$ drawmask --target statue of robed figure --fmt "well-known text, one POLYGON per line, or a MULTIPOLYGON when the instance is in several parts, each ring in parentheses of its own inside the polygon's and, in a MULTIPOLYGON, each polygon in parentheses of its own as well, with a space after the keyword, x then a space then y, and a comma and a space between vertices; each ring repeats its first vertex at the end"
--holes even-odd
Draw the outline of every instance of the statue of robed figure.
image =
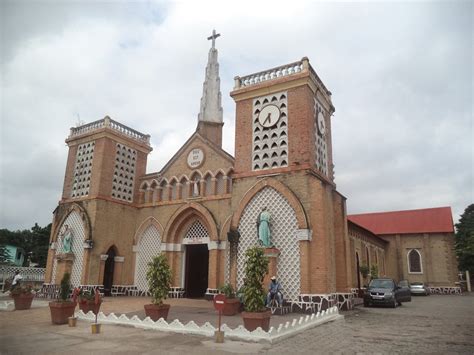
POLYGON ((257 225, 258 223, 258 237, 261 244, 265 247, 270 247, 272 246, 271 242, 270 223, 271 216, 270 212, 268 212, 266 207, 264 207, 258 218, 257 225))
POLYGON ((67 225, 66 224, 62 233, 62 242, 63 252, 66 253, 72 253, 72 245, 73 233, 72 228, 71 228, 67 225))

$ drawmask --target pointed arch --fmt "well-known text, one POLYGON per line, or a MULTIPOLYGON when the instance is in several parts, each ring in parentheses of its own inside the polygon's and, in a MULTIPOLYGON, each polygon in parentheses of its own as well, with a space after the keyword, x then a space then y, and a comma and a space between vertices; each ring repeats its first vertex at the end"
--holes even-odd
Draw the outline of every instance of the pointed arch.
POLYGON ((90 239, 91 233, 91 226, 90 219, 87 212, 83 207, 76 203, 74 203, 67 207, 66 211, 57 224, 55 229, 53 235, 52 241, 57 241, 58 235, 62 226, 71 213, 74 211, 78 212, 80 216, 84 226, 85 235, 84 236, 84 240, 90 239))
POLYGON ((137 245, 139 241, 139 239, 148 228, 148 227, 152 226, 156 227, 160 235, 163 235, 163 227, 160 222, 153 217, 150 216, 143 221, 137 229, 133 238, 133 245, 137 245))
POLYGON ((147 181, 143 181, 145 182, 142 182, 139 188, 142 191, 144 191, 148 189, 149 187, 149 185, 147 181))
POLYGON ((209 170, 204 176, 203 179, 204 183, 203 196, 211 196, 214 194, 213 181, 214 176, 213 175, 209 170))
POLYGON ((423 273, 422 262, 422 257, 420 251, 416 249, 412 249, 407 253, 408 271, 410 273, 421 274, 423 273))
POLYGON ((224 194, 228 191, 226 191, 226 187, 225 178, 224 180, 225 175, 223 171, 221 170, 219 170, 216 175, 216 194, 219 195, 224 194))
POLYGON ((163 242, 179 244, 182 242, 180 239, 182 232, 191 222, 193 216, 198 217, 207 229, 209 233, 209 237, 211 241, 218 241, 218 234, 217 225, 214 218, 208 209, 199 204, 192 202, 181 207, 172 215, 164 231, 163 238, 163 242))
POLYGON ((247 205, 255 195, 266 187, 272 187, 278 192, 286 198, 288 202, 295 212, 298 224, 298 228, 303 229, 308 229, 308 224, 306 214, 301 203, 294 193, 284 184, 273 178, 264 178, 256 183, 248 190, 240 201, 237 209, 234 214, 232 219, 231 228, 237 228, 239 222, 244 210, 247 205))

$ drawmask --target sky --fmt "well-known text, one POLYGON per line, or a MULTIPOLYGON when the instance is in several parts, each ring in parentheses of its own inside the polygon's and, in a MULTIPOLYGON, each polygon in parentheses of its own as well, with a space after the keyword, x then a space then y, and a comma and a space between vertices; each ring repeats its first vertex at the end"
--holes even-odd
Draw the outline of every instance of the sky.
POLYGON ((206 40, 214 28, 222 35, 215 41, 219 54, 222 99, 224 114, 224 150, 234 154, 235 104, 229 95, 236 75, 242 76, 299 60, 306 56, 331 93, 336 112, 332 118, 333 155, 337 188, 347 199, 348 213, 355 213, 452 206, 454 222, 474 198, 473 175, 474 136, 473 131, 473 5, 471 1, 337 2, 295 1, 183 1, 177 2, 123 1, 21 1, 2 0, 0 4, 0 227, 14 230, 49 224, 61 196, 68 150, 65 141, 71 127, 107 116, 150 136, 153 152, 149 155, 147 172, 158 172, 195 130, 210 42, 206 40))

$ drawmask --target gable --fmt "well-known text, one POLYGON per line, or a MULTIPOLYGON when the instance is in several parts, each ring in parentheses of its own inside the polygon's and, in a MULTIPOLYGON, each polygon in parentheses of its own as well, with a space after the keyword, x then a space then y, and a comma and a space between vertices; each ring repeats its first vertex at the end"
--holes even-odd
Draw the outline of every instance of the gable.
POLYGON ((182 147, 178 151, 163 168, 159 174, 170 182, 175 177, 178 181, 184 175, 190 177, 196 172, 202 176, 209 172, 215 176, 220 169, 226 176, 232 168, 233 170, 234 158, 222 149, 203 137, 198 133, 194 133, 182 147))

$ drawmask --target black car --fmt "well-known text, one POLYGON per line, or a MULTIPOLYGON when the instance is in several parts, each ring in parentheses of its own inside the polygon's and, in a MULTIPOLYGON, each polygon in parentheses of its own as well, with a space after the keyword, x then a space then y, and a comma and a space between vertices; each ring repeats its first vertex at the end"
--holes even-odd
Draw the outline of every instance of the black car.
MULTIPOLYGON (((367 307, 371 305, 388 305, 395 308, 403 302, 408 300, 405 294, 405 290, 398 286, 393 279, 384 278, 382 279, 372 279, 364 295, 364 307, 367 307)), ((408 292, 408 296, 410 295, 408 292)))

